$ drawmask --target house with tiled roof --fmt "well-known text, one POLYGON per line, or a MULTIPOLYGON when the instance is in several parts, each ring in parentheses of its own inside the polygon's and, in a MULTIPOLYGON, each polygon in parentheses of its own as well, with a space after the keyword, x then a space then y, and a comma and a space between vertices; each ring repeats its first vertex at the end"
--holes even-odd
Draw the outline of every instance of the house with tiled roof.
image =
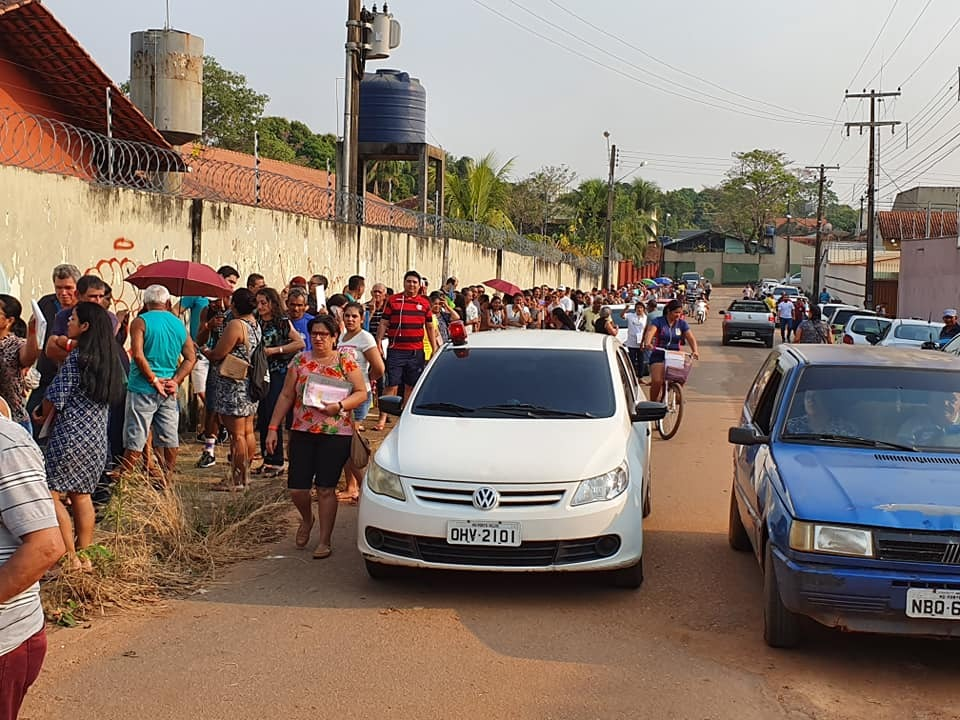
POLYGON ((107 135, 107 94, 110 98, 111 136, 118 141, 145 143, 168 151, 173 149, 137 107, 129 100, 68 31, 39 0, 0 0, 0 127, 5 139, 0 148, 0 163, 37 170, 78 176, 88 180, 102 180, 112 171, 130 173, 153 169, 158 159, 143 155, 133 167, 129 158, 117 159, 109 157, 104 144, 85 132, 107 135))

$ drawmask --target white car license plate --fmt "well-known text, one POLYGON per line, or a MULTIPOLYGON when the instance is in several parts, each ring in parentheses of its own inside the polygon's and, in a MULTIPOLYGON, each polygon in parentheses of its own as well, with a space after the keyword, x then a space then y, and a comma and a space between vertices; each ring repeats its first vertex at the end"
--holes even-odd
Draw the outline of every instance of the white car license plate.
POLYGON ((907 590, 907 601, 906 612, 907 616, 915 618, 934 619, 960 620, 960 590, 927 589, 923 588, 912 588, 907 590))
POLYGON ((755 337, 755 332, 753 331, 742 331, 741 335, 744 337, 748 337, 750 338, 755 337))
POLYGON ((490 546, 502 546, 515 547, 521 545, 521 524, 516 522, 482 521, 449 521, 447 525, 447 540, 448 544, 490 546))

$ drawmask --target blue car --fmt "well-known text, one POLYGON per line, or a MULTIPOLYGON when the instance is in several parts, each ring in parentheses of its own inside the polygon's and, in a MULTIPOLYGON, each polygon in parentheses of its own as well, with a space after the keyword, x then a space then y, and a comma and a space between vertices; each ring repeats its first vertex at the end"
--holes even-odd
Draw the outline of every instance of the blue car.
POLYGON ((747 394, 739 426, 729 429, 729 441, 735 445, 728 541, 735 550, 753 551, 763 570, 764 640, 773 647, 791 647, 801 639, 804 616, 827 626, 862 632, 960 637, 960 357, 919 350, 821 345, 784 345, 769 355, 747 394))

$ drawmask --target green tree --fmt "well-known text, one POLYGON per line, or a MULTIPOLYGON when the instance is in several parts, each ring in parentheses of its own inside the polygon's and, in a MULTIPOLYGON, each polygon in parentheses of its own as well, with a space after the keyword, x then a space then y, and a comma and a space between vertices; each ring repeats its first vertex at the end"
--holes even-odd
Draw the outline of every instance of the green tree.
POLYGON ((564 206, 558 201, 575 177, 575 173, 565 165, 545 166, 512 186, 507 206, 507 210, 513 224, 522 233, 524 229, 537 230, 539 234, 545 236, 549 234, 555 224, 564 217, 564 206))
POLYGON ((246 153, 253 151, 254 132, 261 117, 269 97, 250 88, 244 75, 223 68, 213 56, 204 56, 203 107, 203 143, 246 153))
POLYGON ((842 230, 851 233, 856 233, 859 217, 859 211, 847 205, 835 203, 826 206, 824 215, 827 221, 836 229, 842 230))
POLYGON ((508 177, 513 162, 512 158, 497 168, 498 161, 492 151, 477 161, 467 158, 464 165, 465 177, 455 171, 447 173, 447 213, 450 217, 466 219, 499 228, 513 230, 514 227, 506 211, 510 189, 508 177))
POLYGON ((695 219, 696 215, 698 195, 692 188, 683 188, 664 192, 661 204, 661 214, 664 224, 661 232, 668 229, 679 230, 697 227, 695 219), (669 223, 666 222, 666 213, 670 214, 669 223))
POLYGON ((764 228, 772 218, 785 214, 788 197, 799 195, 799 181, 788 169, 789 162, 784 153, 774 150, 756 150, 734 153, 736 165, 727 172, 727 177, 720 187, 721 195, 719 199, 717 221, 722 230, 740 237, 748 250, 754 242, 759 243, 764 237, 764 228))

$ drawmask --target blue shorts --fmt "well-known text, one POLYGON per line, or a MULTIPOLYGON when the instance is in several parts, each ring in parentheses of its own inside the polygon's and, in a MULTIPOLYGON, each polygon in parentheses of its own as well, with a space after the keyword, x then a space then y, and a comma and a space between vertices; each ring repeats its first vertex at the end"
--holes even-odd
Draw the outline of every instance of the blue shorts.
POLYGON ((145 394, 128 391, 126 399, 123 445, 125 449, 140 452, 144 450, 149 432, 153 430, 153 446, 159 448, 179 448, 178 428, 179 424, 179 409, 177 395, 173 394, 164 398, 157 394, 145 394))
POLYGON ((386 383, 388 387, 414 386, 420 378, 426 363, 424 350, 396 350, 388 347, 386 362, 386 383))

